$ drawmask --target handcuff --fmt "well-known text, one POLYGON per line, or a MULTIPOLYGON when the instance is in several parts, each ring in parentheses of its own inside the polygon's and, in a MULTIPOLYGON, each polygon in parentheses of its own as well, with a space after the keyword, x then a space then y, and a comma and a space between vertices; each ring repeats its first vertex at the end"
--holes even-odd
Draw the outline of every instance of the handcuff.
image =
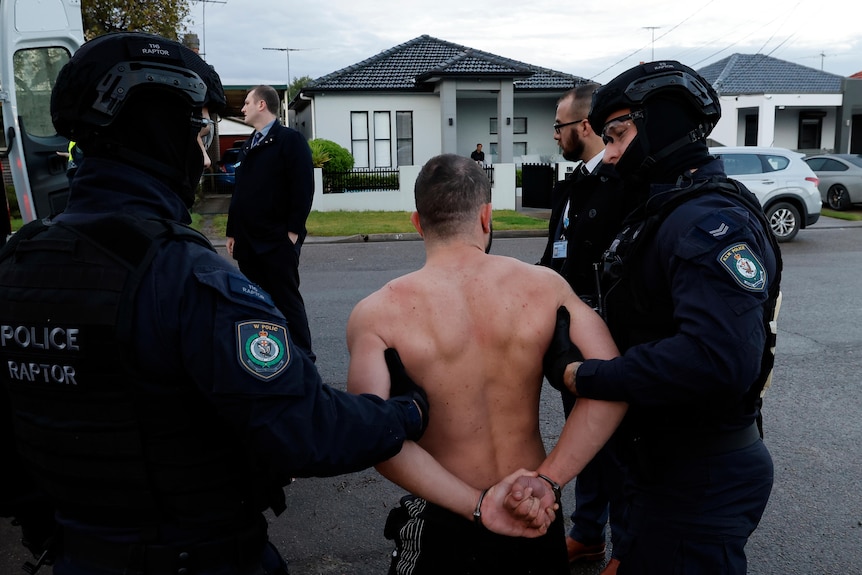
MULTIPOLYGON (((491 488, 484 488, 481 492, 476 506, 473 513, 473 518, 476 525, 481 527, 483 526, 482 521, 481 506, 486 495, 491 488)), ((538 474, 538 477, 545 481, 550 485, 555 497, 556 502, 558 506, 561 504, 561 485, 559 484, 549 477, 543 474, 538 474)))

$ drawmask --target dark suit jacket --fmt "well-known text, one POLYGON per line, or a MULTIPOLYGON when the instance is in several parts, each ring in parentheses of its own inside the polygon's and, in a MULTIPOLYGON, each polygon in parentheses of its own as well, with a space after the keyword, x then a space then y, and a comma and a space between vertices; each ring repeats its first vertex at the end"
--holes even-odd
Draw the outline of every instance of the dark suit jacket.
POLYGON ((226 235, 235 238, 234 257, 238 260, 269 252, 288 240, 288 231, 299 234, 298 246, 302 243, 307 233, 305 225, 312 203, 314 187, 311 152, 305 137, 296 130, 282 125, 277 121, 256 147, 251 148, 251 137, 242 146, 236 171, 236 184, 229 210, 226 235))
POLYGON ((577 171, 555 185, 552 197, 553 204, 549 224, 549 232, 547 245, 539 263, 556 270, 567 280, 577 294, 581 296, 592 296, 596 294, 596 284, 593 264, 601 261, 603 254, 620 230, 622 221, 629 211, 620 180, 612 165, 601 163, 591 175, 584 175, 577 171), (568 241, 566 258, 553 259, 553 245, 563 235, 568 241), (570 201, 568 229, 563 230, 562 218, 567 201, 570 201))

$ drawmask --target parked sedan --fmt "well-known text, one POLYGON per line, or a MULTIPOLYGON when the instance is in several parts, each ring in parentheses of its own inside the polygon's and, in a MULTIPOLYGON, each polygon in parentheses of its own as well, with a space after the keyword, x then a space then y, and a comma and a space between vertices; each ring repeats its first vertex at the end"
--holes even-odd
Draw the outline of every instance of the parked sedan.
POLYGON ((770 223, 771 229, 779 242, 790 242, 801 229, 816 223, 820 216, 821 204, 817 176, 802 159, 803 154, 782 148, 745 146, 741 147, 711 147, 710 153, 723 159, 727 176, 744 184, 759 200, 770 223))
POLYGON ((845 210, 852 204, 862 204, 862 155, 856 154, 822 154, 807 157, 803 159, 816 174, 820 181, 819 186, 822 202, 835 210, 845 210))
POLYGON ((239 158, 240 148, 229 148, 223 152, 221 159, 216 163, 216 169, 213 174, 213 180, 216 193, 225 194, 232 194, 235 186, 235 169, 239 158))

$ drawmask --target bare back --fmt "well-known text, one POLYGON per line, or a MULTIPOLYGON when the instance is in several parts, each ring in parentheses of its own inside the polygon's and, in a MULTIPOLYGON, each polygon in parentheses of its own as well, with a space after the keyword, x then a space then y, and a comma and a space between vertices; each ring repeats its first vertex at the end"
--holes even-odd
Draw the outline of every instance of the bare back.
POLYGON ((388 397, 388 382, 361 357, 378 354, 388 347, 397 348, 410 376, 428 392, 430 406, 430 424, 419 444, 453 474, 476 488, 486 487, 519 467, 535 469, 546 457, 538 426, 540 392, 542 384, 542 359, 553 334, 557 307, 565 304, 572 312, 573 333, 578 327, 578 319, 596 315, 580 302, 563 279, 551 270, 506 257, 487 255, 474 248, 456 246, 432 253, 423 269, 392 281, 360 303, 353 312, 347 330, 352 362, 347 383, 351 392, 371 392, 388 397))

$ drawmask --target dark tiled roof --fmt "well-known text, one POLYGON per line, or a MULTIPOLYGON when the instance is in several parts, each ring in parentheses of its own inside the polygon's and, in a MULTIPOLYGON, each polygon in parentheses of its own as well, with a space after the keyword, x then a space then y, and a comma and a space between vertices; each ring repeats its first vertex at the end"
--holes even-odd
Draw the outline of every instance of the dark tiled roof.
POLYGON ((515 90, 566 90, 587 80, 572 75, 531 65, 424 35, 389 49, 358 63, 316 79, 305 88, 305 92, 363 90, 396 90, 429 91, 434 88, 429 79, 439 77, 497 78, 503 76, 515 78, 515 90))
POLYGON ((710 82, 720 95, 808 93, 841 93, 843 77, 760 54, 735 54, 726 58, 697 70, 706 80, 710 82))

